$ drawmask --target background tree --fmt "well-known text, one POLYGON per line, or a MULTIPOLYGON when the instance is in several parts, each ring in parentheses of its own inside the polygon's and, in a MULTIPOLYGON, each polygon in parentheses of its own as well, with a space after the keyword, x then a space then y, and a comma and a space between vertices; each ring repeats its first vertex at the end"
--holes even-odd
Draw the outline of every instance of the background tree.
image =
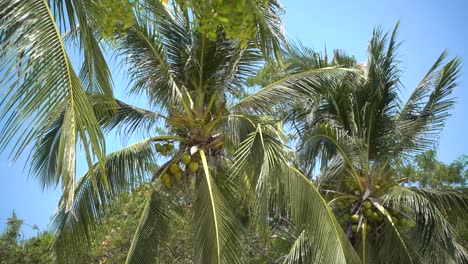
MULTIPOLYGON (((23 220, 19 219, 13 210, 12 216, 7 219, 5 230, 0 235, 0 264, 24 264, 31 263, 44 264, 53 262, 53 255, 50 250, 52 245, 53 237, 51 233, 38 231, 37 235, 27 239, 23 239, 21 233, 21 229, 25 224, 23 220)), ((31 228, 37 229, 37 226, 31 226, 31 228)))
POLYGON ((375 30, 369 45, 367 62, 348 68, 328 68, 314 69, 290 76, 286 81, 278 81, 241 101, 240 105, 249 106, 255 101, 255 108, 265 111, 276 111, 278 98, 282 98, 280 108, 288 107, 300 137, 299 157, 301 166, 311 177, 319 160, 322 166, 320 174, 316 176, 318 187, 329 203, 364 263, 448 263, 452 262, 463 263, 468 259, 467 251, 460 245, 458 236, 448 219, 452 217, 466 217, 468 213, 467 194, 466 189, 441 190, 407 187, 402 184, 406 179, 397 178, 396 165, 410 160, 416 155, 433 148, 453 103, 450 95, 456 85, 460 61, 457 57, 444 64, 446 52, 441 55, 414 91, 406 103, 402 104, 399 99, 400 75, 397 57, 396 27, 392 34, 385 34, 379 29, 375 30))
MULTIPOLYGON (((395 169, 395 177, 401 179, 406 178, 409 185, 426 188, 439 189, 456 189, 463 188, 466 190, 467 184, 467 156, 464 155, 453 161, 449 164, 446 164, 436 159, 436 152, 433 150, 429 150, 416 156, 415 162, 402 166, 397 165, 395 169)), ((447 217, 451 224, 452 224, 462 240, 459 242, 468 250, 468 221, 466 217, 453 217, 447 217)))
MULTIPOLYGON (((82 253, 89 263, 121 263, 125 262, 132 240, 132 236, 135 232, 144 209, 144 201, 150 196, 152 189, 150 183, 145 183, 134 188, 131 193, 123 194, 109 209, 109 211, 104 218, 99 229, 99 234, 93 237, 90 250, 82 253)), ((166 263, 192 263, 193 247, 192 248, 193 238, 191 234, 190 225, 180 214, 174 216, 171 220, 178 228, 173 230, 167 240, 168 248, 160 258, 159 261, 166 263)), ((282 236, 278 236, 265 243, 257 235, 255 228, 253 228, 246 233, 247 236, 245 249, 249 259, 249 263, 279 262, 279 258, 287 254, 292 242, 285 241, 282 236)), ((177 211, 181 212, 188 209, 178 206, 177 211)), ((282 234, 276 231, 275 234, 282 234)), ((277 224, 275 229, 279 229, 277 224)))
POLYGON ((434 150, 430 150, 416 156, 415 162, 404 166, 397 167, 398 178, 408 178, 408 182, 415 185, 426 188, 448 188, 465 187, 467 186, 468 168, 468 156, 466 155, 461 156, 457 159, 448 164, 441 162, 436 159, 436 153, 434 150))

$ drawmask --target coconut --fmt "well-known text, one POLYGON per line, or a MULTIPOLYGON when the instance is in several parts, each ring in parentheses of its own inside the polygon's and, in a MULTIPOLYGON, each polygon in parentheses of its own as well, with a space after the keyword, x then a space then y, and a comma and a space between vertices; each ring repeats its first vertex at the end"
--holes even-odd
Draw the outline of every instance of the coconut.
POLYGON ((172 175, 173 175, 177 174, 180 170, 179 165, 178 167, 177 163, 174 163, 170 165, 169 170, 172 175))
POLYGON ((359 218, 360 218, 359 214, 354 214, 350 217, 350 221, 353 223, 357 223, 359 222, 359 218))
POLYGON ((384 220, 384 216, 383 215, 379 213, 378 216, 378 221, 376 222, 380 223, 384 220))
POLYGON ((197 172, 199 168, 199 164, 196 162, 190 162, 188 165, 189 170, 193 172, 197 172))
POLYGON ((401 218, 398 222, 399 225, 405 227, 409 226, 409 222, 407 218, 403 217, 404 218, 401 218))
POLYGON ((188 165, 191 161, 192 160, 190 154, 188 153, 183 153, 181 157, 181 161, 186 165, 188 165))
POLYGON ((364 209, 368 209, 372 208, 372 203, 370 201, 367 201, 363 202, 362 206, 364 209))
POLYGON ((373 210, 369 208, 370 209, 365 209, 363 213, 365 217, 370 217, 374 211, 373 210))
POLYGON ((372 212, 368 219, 370 219, 368 220, 372 223, 375 223, 379 221, 379 214, 376 212, 372 212))
POLYGON ((181 180, 183 175, 183 173, 180 169, 178 172, 174 174, 174 176, 177 180, 181 180))
POLYGON ((365 228, 367 232, 371 232, 372 231, 372 227, 368 224, 363 223, 361 227, 364 231, 365 228))
POLYGON ((172 180, 170 176, 171 175, 165 174, 163 174, 160 178, 161 181, 164 186, 169 187, 172 185, 172 180))

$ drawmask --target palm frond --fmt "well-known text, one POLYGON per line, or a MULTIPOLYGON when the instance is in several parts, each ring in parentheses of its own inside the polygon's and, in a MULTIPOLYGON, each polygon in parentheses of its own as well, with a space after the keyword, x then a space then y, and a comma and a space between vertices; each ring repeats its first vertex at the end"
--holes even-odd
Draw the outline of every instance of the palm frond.
POLYGON ((94 173, 97 181, 93 184, 91 175, 88 171, 77 183, 74 192, 74 199, 70 211, 60 208, 53 218, 50 225, 51 230, 56 233, 54 244, 58 260, 72 260, 80 257, 79 255, 90 242, 93 235, 95 235, 98 229, 98 224, 102 218, 105 211, 120 194, 130 191, 132 186, 144 181, 148 177, 145 165, 153 162, 154 153, 151 144, 149 140, 145 140, 129 146, 121 150, 108 155, 105 165, 105 169, 109 190, 106 189, 106 185, 97 164, 94 167, 94 173))
POLYGON ((286 50, 286 55, 287 67, 288 71, 294 74, 315 69, 326 68, 330 66, 327 60, 327 54, 322 54, 304 46, 300 40, 290 42, 286 50))
POLYGON ((68 31, 74 33, 68 35, 73 42, 72 43, 77 45, 83 53, 83 64, 80 71, 80 78, 86 91, 91 92, 100 93, 112 98, 113 96, 111 74, 102 49, 99 43, 102 39, 101 32, 105 26, 102 17, 108 15, 101 5, 94 1, 82 0, 49 0, 55 18, 57 18, 59 27, 62 32, 68 31))
POLYGON ((420 257, 419 252, 415 251, 412 244, 408 240, 405 236, 403 231, 397 228, 397 224, 394 220, 391 215, 384 207, 379 204, 374 203, 379 211, 384 215, 386 221, 382 231, 377 238, 378 249, 378 253, 383 259, 382 263, 389 263, 392 261, 397 260, 397 262, 406 263, 420 263, 420 257))
POLYGON ((443 213, 429 200, 424 196, 404 187, 395 186, 391 188, 387 194, 383 197, 386 203, 392 203, 398 208, 406 208, 414 215, 416 223, 416 227, 410 230, 408 236, 412 237, 417 243, 413 243, 415 248, 424 255, 436 248, 441 248, 451 256, 454 261, 461 263, 465 262, 468 258, 468 254, 467 250, 460 246, 457 240, 458 236, 453 228, 447 220, 443 213))
POLYGON ((211 174, 204 151, 200 149, 200 154, 202 159, 204 177, 199 181, 193 208, 193 218, 195 237, 195 250, 196 254, 195 259, 197 263, 242 263, 242 258, 241 245, 239 239, 239 235, 242 231, 241 226, 233 216, 231 210, 219 191, 211 174))
POLYGON ((355 57, 346 53, 345 51, 339 49, 335 49, 333 52, 333 56, 332 63, 337 66, 349 68, 354 67, 356 66, 357 62, 355 57))
POLYGON ((125 264, 138 264, 153 263, 157 262, 159 254, 167 249, 166 239, 169 233, 171 220, 171 213, 167 204, 167 197, 163 194, 159 194, 157 190, 153 190, 142 214, 140 222, 132 241, 125 264))
POLYGON ((152 131, 161 119, 165 119, 166 117, 158 113, 128 104, 116 99, 109 99, 108 97, 98 94, 89 94, 90 100, 99 119, 102 129, 107 132, 116 129, 128 138, 132 134, 137 131, 144 132, 154 132, 152 131))
POLYGON ((444 189, 440 190, 436 189, 416 188, 412 188, 411 190, 416 193, 424 197, 437 207, 441 211, 451 216, 457 217, 464 218, 468 217, 468 189, 444 189))
POLYGON ((460 72, 460 58, 454 58, 442 66, 443 61, 447 57, 445 52, 440 56, 414 91, 400 112, 396 124, 397 139, 398 144, 393 147, 392 152, 396 154, 401 153, 412 156, 426 150, 433 148, 437 142, 439 134, 444 125, 445 121, 449 116, 448 110, 453 107, 454 101, 450 96, 453 90, 457 85, 456 80, 460 72))
POLYGON ((248 0, 249 6, 256 17, 258 35, 256 41, 258 46, 266 58, 271 58, 275 57, 281 64, 282 59, 281 52, 281 45, 286 42, 284 36, 284 31, 280 16, 283 12, 283 8, 277 0, 270 0, 261 2, 258 1, 248 0))
MULTIPOLYGON (((217 49, 215 53, 207 63, 213 70, 206 75, 211 77, 210 78, 209 82, 205 82, 211 89, 216 88, 218 92, 227 92, 232 95, 237 97, 241 95, 244 91, 243 87, 247 78, 253 75, 262 61, 261 55, 254 45, 250 44, 243 48, 236 46, 230 41, 220 37, 217 42, 217 49)), ((211 94, 216 91, 208 90, 207 93, 211 94)))
POLYGON ((44 127, 49 127, 64 110, 67 121, 62 124, 62 133, 59 143, 59 157, 57 167, 64 189, 69 194, 70 200, 64 200, 65 206, 70 209, 74 192, 76 144, 79 136, 84 147, 90 168, 93 153, 102 164, 104 158, 105 146, 102 133, 89 101, 79 79, 74 72, 50 8, 46 1, 18 1, 10 0, 0 3, 0 55, 2 59, 0 66, 0 71, 5 74, 0 81, 0 88, 3 95, 0 101, 0 119, 6 121, 0 140, 0 150, 4 150, 9 143, 13 145, 11 153, 13 159, 17 159, 34 138, 41 134, 44 127))
POLYGON ((59 183, 57 167, 60 139, 62 134, 62 127, 65 115, 65 110, 60 115, 49 127, 45 127, 42 131, 42 133, 35 144, 30 156, 31 163, 30 168, 30 175, 33 175, 39 182, 42 186, 43 189, 54 187, 59 183))
MULTIPOLYGON (((360 177, 356 171, 356 168, 360 162, 366 159, 365 149, 365 145, 359 138, 350 136, 344 131, 328 123, 320 123, 310 132, 310 136, 304 139, 306 140, 304 144, 306 146, 305 150, 315 150, 316 148, 307 147, 315 144, 320 145, 328 142, 336 149, 336 153, 340 155, 344 162, 342 165, 338 158, 337 163, 334 167, 331 167, 324 172, 328 173, 334 173, 332 174, 324 176, 329 179, 335 179, 341 175, 335 174, 344 169, 344 166, 351 171, 351 176, 354 177, 356 185, 362 190, 362 185, 360 177)), ((315 153, 306 154, 304 156, 312 158, 315 153)), ((311 171, 313 168, 308 167, 311 171)))
POLYGON ((293 105, 296 100, 314 98, 319 95, 329 87, 335 85, 342 80, 343 77, 353 72, 354 70, 338 68, 326 68, 322 69, 316 69, 293 75, 277 81, 240 101, 236 106, 236 109, 251 109, 256 111, 273 112, 277 109, 288 109, 288 106, 293 105))
POLYGON ((327 204, 313 184, 304 176, 297 171, 289 168, 287 159, 284 152, 284 146, 271 131, 264 130, 262 125, 257 125, 256 131, 249 134, 239 146, 233 166, 234 176, 241 171, 248 171, 251 183, 255 184, 256 202, 255 202, 257 222, 261 230, 263 225, 268 225, 268 209, 272 207, 274 212, 279 213, 286 208, 291 211, 292 220, 297 225, 300 235, 288 258, 288 263, 296 263, 302 261, 321 261, 325 263, 359 263, 359 259, 355 253, 349 241, 338 224, 327 204), (325 252, 338 252, 335 254, 329 254, 325 252), (317 221, 317 217, 324 217, 317 221))
POLYGON ((289 184, 287 185, 291 211, 291 216, 293 221, 297 226, 298 230, 302 232, 293 246, 285 262, 288 263, 360 263, 359 257, 341 228, 327 203, 310 180, 297 170, 291 167, 288 177, 289 184))
POLYGON ((169 14, 161 11, 157 13, 158 17, 153 18, 144 12, 135 18, 135 24, 127 30, 126 34, 119 37, 117 48, 119 56, 124 56, 124 61, 127 66, 127 72, 132 83, 131 92, 136 93, 145 92, 151 103, 155 104, 161 107, 170 107, 172 102, 177 102, 181 97, 183 93, 183 84, 179 81, 185 79, 181 68, 185 65, 171 63, 170 58, 185 52, 185 44, 187 40, 181 39, 185 31, 183 25, 180 24, 180 18, 175 18, 169 14), (179 42, 168 42, 168 38, 175 38, 179 42), (157 19, 157 28, 154 27, 152 19, 157 19), (163 27, 166 27, 163 31, 157 30, 163 27), (178 45, 172 48, 168 45, 178 45))
POLYGON ((366 139, 368 147, 368 153, 371 158, 382 156, 388 143, 386 139, 389 134, 393 133, 391 126, 392 119, 398 112, 399 107, 401 103, 398 94, 401 86, 400 77, 399 61, 397 59, 397 50, 400 45, 396 40, 399 23, 397 23, 391 35, 382 32, 380 28, 375 29, 368 48, 368 59, 365 68, 365 73, 366 80, 363 87, 359 87, 358 93, 355 97, 357 105, 359 105, 364 113, 358 126, 365 130, 363 137, 366 139))
POLYGON ((348 165, 340 154, 335 154, 331 159, 327 159, 327 163, 323 167, 320 173, 317 177, 317 187, 320 191, 327 190, 340 190, 343 186, 342 184, 349 174, 346 171, 348 165))
POLYGON ((273 126, 255 122, 255 130, 247 135, 235 152, 234 161, 232 165, 232 178, 245 175, 255 191, 254 210, 257 220, 257 225, 262 235, 266 234, 269 221, 269 209, 273 207, 273 211, 279 211, 286 206, 285 198, 281 197, 279 189, 280 184, 279 177, 281 177, 281 168, 287 164, 287 158, 284 149, 284 145, 281 141, 281 133, 273 126))

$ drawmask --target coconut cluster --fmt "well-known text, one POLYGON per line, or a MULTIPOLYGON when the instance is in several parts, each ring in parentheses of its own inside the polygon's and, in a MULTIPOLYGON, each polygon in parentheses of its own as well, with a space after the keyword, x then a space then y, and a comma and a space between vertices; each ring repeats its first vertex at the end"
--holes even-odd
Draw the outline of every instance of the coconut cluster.
MULTIPOLYGON (((367 232, 371 232, 375 228, 381 225, 384 221, 385 216, 373 205, 371 201, 365 200, 357 210, 357 211, 349 216, 349 222, 351 225, 351 229, 353 233, 358 233, 360 228, 361 229, 367 228, 367 232), (365 218, 367 221, 363 222, 365 218)), ((392 223, 398 226, 405 227, 413 227, 415 224, 415 222, 409 218, 409 217, 405 212, 401 211, 391 208, 386 208, 386 211, 392 219, 392 223)))
POLYGON ((197 173, 200 167, 202 162, 199 154, 190 155, 188 152, 184 152, 176 158, 164 169, 160 177, 161 182, 164 186, 169 187, 175 183, 182 180, 184 174, 190 174, 197 173))
POLYGON ((155 145, 156 151, 160 153, 161 155, 166 156, 174 149, 174 143, 172 142, 167 142, 169 143, 162 144, 158 143, 155 145))

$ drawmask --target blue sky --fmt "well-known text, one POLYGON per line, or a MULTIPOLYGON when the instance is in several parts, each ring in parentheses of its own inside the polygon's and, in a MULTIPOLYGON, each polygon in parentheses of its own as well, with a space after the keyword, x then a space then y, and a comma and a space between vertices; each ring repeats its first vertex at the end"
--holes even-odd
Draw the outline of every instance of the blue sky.
MULTIPOLYGON (((409 94, 443 50, 447 48, 450 56, 459 56, 464 60, 462 73, 459 79, 460 86, 453 92, 458 101, 441 136, 439 147, 439 158, 446 163, 461 155, 468 154, 468 145, 465 135, 467 129, 468 101, 468 29, 468 18, 464 14, 468 7, 468 1, 462 0, 441 1, 419 0, 408 1, 400 0, 383 0, 379 1, 365 0, 333 0, 323 1, 291 0, 283 1, 286 11, 284 18, 285 28, 288 38, 299 38, 304 45, 322 51, 326 45, 328 51, 337 48, 344 49, 350 54, 355 55, 358 61, 365 61, 367 44, 375 26, 380 26, 387 31, 392 30, 398 20, 401 21, 398 40, 404 41, 399 51, 401 66, 404 71, 402 80, 405 87, 402 92, 405 97, 409 94)), ((43 191, 38 183, 28 177, 27 170, 23 170, 26 160, 24 156, 13 164, 6 153, 1 153, 0 161, 0 230, 3 230, 4 222, 13 209, 29 224, 37 224, 41 229, 45 229, 51 216, 57 205, 60 195, 59 191, 47 190, 43 191)), ((30 236, 36 232, 26 226, 23 231, 25 236, 30 236)), ((121 81, 116 81, 117 89, 124 87, 121 81)), ((85 168, 80 168, 78 175, 81 175, 85 168)))

